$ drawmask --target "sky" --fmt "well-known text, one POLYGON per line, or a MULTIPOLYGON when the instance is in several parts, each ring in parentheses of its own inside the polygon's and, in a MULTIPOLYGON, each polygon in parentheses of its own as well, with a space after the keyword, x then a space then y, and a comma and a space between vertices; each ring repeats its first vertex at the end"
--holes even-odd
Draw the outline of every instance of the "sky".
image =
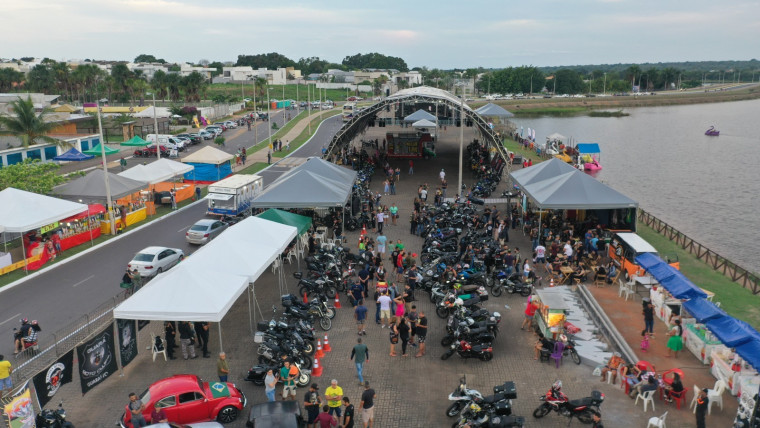
POLYGON ((315 56, 338 63, 347 55, 374 52, 403 58, 410 67, 423 66, 446 69, 477 67, 496 68, 525 65, 539 66, 717 60, 748 60, 760 56, 760 0, 577 0, 405 1, 389 0, 382 2, 353 1, 167 0, 3 0, 0 58, 47 57, 60 61, 73 59, 132 60, 143 52, 171 62, 235 61, 238 55, 278 52, 292 59, 315 56))

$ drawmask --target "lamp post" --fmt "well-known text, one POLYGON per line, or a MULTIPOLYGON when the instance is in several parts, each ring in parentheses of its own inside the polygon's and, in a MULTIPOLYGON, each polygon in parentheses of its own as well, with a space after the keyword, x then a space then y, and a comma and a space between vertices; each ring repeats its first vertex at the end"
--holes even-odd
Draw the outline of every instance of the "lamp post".
POLYGON ((310 120, 311 112, 311 105, 310 92, 310 88, 311 84, 307 83, 307 120, 309 128, 309 135, 311 135, 311 118, 310 120))
POLYGON ((157 159, 160 159, 160 146, 159 142, 157 121, 156 106, 155 94, 156 93, 152 92, 147 94, 153 95, 152 96, 153 100, 153 108, 154 106, 153 115, 154 125, 155 143, 157 151, 157 159))
POLYGON ((606 96, 606 74, 607 74, 605 71, 604 76, 604 83, 603 92, 606 96))
POLYGON ((271 144, 273 148, 273 143, 271 138, 271 134, 272 122, 273 119, 271 115, 271 98, 269 94, 270 88, 271 87, 267 86, 267 96, 268 116, 269 122, 268 126, 269 130, 269 144, 270 146, 271 144))
POLYGON ((107 165, 103 135, 100 106, 98 101, 96 105, 97 109, 97 114, 101 151, 102 165, 104 173, 104 180, 106 192, 107 204, 107 209, 109 214, 111 230, 111 234, 115 235, 116 231, 115 222, 115 215, 113 208, 107 165))
POLYGON ((464 128, 465 124, 464 119, 464 110, 465 88, 462 84, 462 94, 460 100, 460 135, 459 156, 458 179, 458 186, 455 194, 461 194, 462 190, 463 178, 463 157, 464 135, 464 128))

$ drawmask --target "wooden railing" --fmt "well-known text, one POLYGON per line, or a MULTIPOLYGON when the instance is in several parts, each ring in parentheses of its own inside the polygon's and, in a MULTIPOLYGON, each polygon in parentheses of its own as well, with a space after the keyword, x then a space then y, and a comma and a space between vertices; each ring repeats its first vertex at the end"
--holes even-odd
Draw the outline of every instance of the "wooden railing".
POLYGON ((748 289, 755 295, 760 293, 760 279, 756 273, 751 272, 713 251, 684 234, 675 229, 675 228, 640 208, 638 209, 638 220, 678 245, 683 249, 693 255, 716 271, 720 272, 744 288, 748 289))

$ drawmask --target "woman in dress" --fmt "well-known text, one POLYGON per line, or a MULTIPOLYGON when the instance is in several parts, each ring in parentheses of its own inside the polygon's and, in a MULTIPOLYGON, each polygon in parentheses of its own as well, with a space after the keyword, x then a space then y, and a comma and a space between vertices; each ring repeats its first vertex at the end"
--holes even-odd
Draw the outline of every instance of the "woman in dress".
POLYGON ((675 324, 672 328, 667 334, 669 337, 667 344, 668 352, 667 358, 671 356, 671 351, 673 351, 673 356, 677 358, 678 352, 683 348, 683 344, 682 337, 683 330, 680 319, 675 319, 675 324))

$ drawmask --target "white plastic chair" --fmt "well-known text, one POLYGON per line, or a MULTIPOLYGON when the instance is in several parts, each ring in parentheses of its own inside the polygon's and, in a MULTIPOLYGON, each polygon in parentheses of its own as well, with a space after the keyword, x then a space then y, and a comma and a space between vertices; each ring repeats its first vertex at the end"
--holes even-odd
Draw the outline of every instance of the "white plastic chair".
POLYGON ((288 264, 292 264, 293 263, 293 259, 295 256, 295 250, 290 250, 285 256, 285 260, 287 260, 288 264))
POLYGON ((152 351, 152 358, 153 362, 155 362, 156 356, 162 353, 165 360, 166 362, 167 360, 166 343, 163 339, 158 336, 152 336, 153 338, 153 343, 151 347, 152 351), (160 341, 162 346, 162 350, 158 350, 155 340, 156 337, 158 337, 160 341))
POLYGON ((701 389, 695 384, 694 383, 693 390, 693 398, 690 404, 690 408, 692 407, 694 408, 693 412, 695 415, 696 411, 697 400, 701 389))
POLYGON ((278 258, 274 260, 274 261, 272 264, 272 271, 273 275, 277 270, 281 268, 281 260, 278 258))
POLYGON ((657 390, 649 390, 651 391, 647 391, 642 395, 640 392, 637 396, 636 400, 634 404, 636 406, 638 403, 639 399, 643 399, 644 412, 648 411, 647 410, 648 404, 646 403, 651 403, 654 412, 655 408, 655 404, 654 401, 653 396, 656 391, 657 390))
POLYGON ((662 416, 658 417, 653 417, 649 419, 647 427, 648 428, 652 427, 657 428, 666 428, 665 421, 668 412, 665 412, 662 416))
POLYGON ((625 301, 627 301, 629 297, 633 294, 634 294, 634 290, 630 284, 631 283, 623 283, 621 279, 620 282, 619 297, 622 297, 624 293, 625 295, 625 301))
POLYGON ((722 396, 724 392, 727 388, 727 386, 724 380, 720 379, 715 384, 713 389, 708 389, 707 397, 708 399, 708 415, 710 415, 712 406, 715 402, 719 403, 721 410, 723 410, 723 403, 722 396))

